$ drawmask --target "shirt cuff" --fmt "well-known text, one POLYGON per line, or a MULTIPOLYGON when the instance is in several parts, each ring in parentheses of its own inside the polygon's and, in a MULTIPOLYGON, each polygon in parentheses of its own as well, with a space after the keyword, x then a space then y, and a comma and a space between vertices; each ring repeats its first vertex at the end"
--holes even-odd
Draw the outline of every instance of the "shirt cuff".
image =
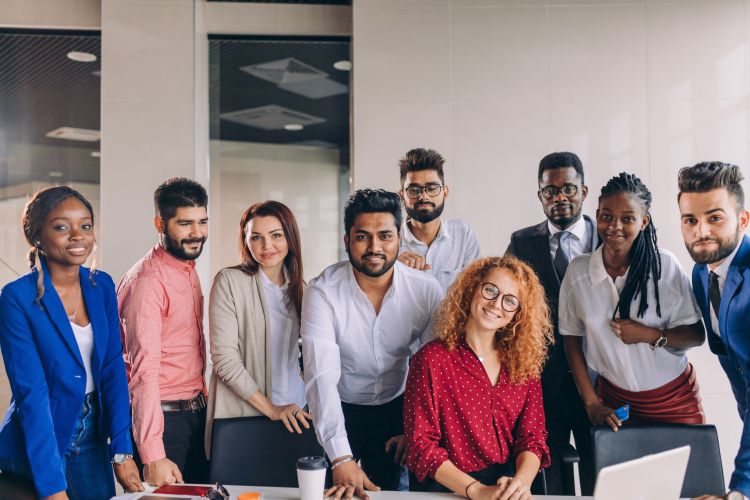
POLYGON ((335 437, 328 441, 324 446, 326 452, 331 461, 343 456, 352 455, 352 452, 348 441, 348 437, 344 436, 342 437, 335 437))
POLYGON ((449 460, 448 456, 441 455, 436 458, 433 461, 428 472, 430 478, 435 479, 435 474, 436 476, 437 471, 442 464, 449 460))
POLYGON ((166 457, 163 441, 160 436, 156 436, 147 439, 146 441, 138 444, 138 449, 142 464, 150 463, 166 457))

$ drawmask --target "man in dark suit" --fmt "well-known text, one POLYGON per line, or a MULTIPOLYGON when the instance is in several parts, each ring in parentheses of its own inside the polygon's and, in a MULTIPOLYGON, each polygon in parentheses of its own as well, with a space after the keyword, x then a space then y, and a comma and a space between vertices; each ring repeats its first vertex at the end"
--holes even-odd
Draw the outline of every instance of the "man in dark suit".
POLYGON ((571 259, 579 255, 595 250, 598 244, 598 236, 595 223, 581 212, 588 190, 584 183, 584 173, 580 159, 573 153, 561 152, 548 155, 541 160, 538 173, 538 196, 547 218, 543 223, 514 232, 506 252, 522 259, 534 269, 544 287, 554 324, 555 343, 550 347, 548 360, 541 377, 548 438, 547 442, 550 448, 552 464, 546 471, 548 494, 562 495, 561 459, 554 446, 559 443, 569 443, 572 431, 580 455, 579 472, 582 495, 592 495, 594 483, 590 428, 591 422, 570 371, 564 350, 564 343, 557 326, 557 307, 561 283, 571 259))
POLYGON ((738 166, 718 162, 706 162, 680 169, 678 178, 679 192, 678 200, 681 216, 681 227, 686 247, 696 264, 693 270, 693 290, 703 316, 711 351, 716 354, 729 380, 744 426, 739 449, 729 487, 728 500, 741 500, 750 496, 750 416, 748 412, 748 400, 750 396, 750 239, 744 233, 750 220, 750 214, 744 207, 744 193, 740 183, 744 179, 738 166))

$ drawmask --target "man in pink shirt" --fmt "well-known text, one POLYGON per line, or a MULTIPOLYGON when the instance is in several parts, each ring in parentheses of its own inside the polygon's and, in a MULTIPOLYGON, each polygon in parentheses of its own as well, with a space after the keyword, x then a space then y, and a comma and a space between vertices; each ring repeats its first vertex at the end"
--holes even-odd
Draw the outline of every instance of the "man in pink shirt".
POLYGON ((155 213, 154 224, 160 240, 123 278, 117 289, 121 331, 131 401, 134 458, 149 485, 159 486, 176 482, 208 483, 208 466, 204 446, 207 389, 205 374, 207 354, 203 332, 203 296, 194 263, 202 251, 208 233, 207 192, 199 183, 187 178, 172 178, 163 183, 154 194, 155 213))

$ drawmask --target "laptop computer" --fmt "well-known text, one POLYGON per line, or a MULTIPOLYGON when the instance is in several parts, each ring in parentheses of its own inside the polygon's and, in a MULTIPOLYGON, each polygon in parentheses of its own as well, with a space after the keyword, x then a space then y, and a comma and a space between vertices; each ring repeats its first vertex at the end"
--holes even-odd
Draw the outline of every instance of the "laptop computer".
POLYGON ((642 458, 603 468, 598 473, 593 496, 594 500, 679 500, 690 454, 690 445, 656 454, 646 456, 642 458))

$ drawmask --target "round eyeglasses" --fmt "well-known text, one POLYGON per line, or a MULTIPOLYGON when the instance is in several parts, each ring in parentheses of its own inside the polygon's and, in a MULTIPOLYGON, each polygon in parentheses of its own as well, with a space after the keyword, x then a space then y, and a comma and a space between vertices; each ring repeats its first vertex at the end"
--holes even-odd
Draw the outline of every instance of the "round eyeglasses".
POLYGON ((568 184, 559 189, 555 186, 548 186, 540 190, 542 194, 546 199, 553 199, 557 197, 557 194, 561 192, 567 199, 576 195, 579 185, 568 184))
POLYGON ((435 197, 439 195, 442 189, 443 185, 439 184, 429 184, 423 187, 417 186, 411 186, 405 189, 407 196, 411 199, 419 199, 422 195, 423 192, 425 192, 431 197, 435 197))
POLYGON ((501 303, 504 310, 511 313, 517 311, 521 306, 520 302, 517 297, 507 294, 502 294, 499 289, 495 284, 487 282, 483 282, 479 284, 482 286, 481 293, 484 298, 491 301, 497 299, 501 294, 503 297, 501 303))

